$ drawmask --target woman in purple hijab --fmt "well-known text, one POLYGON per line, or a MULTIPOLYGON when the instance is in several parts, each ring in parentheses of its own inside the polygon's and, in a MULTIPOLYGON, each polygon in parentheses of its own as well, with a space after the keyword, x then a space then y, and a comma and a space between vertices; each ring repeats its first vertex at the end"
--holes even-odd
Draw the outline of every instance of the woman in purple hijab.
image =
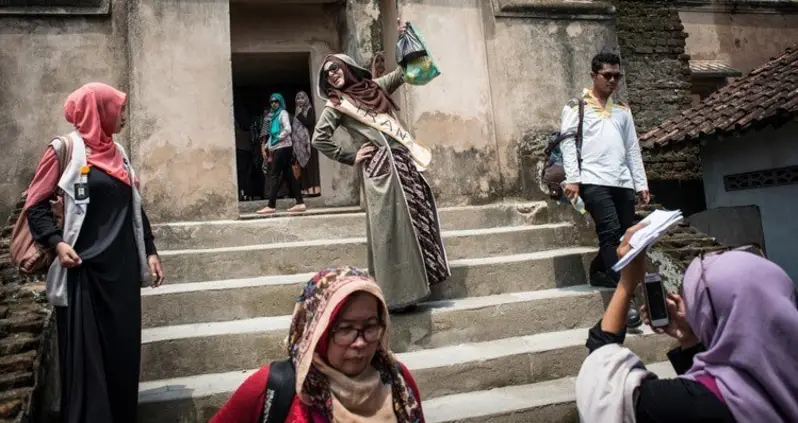
MULTIPOLYGON (((741 423, 798 422, 798 302, 794 283, 779 266, 760 256, 742 251, 729 251, 696 258, 686 271, 682 288, 683 296, 668 294, 668 305, 671 324, 662 331, 677 339, 680 345, 667 354, 678 377, 674 379, 658 379, 633 352, 624 347, 626 306, 645 275, 644 253, 622 271, 621 281, 612 298, 603 319, 589 333, 587 344, 590 354, 583 364, 577 379, 576 394, 581 422, 736 422, 741 423)), ((630 228, 617 252, 621 255, 629 248, 628 239, 639 227, 630 228)))

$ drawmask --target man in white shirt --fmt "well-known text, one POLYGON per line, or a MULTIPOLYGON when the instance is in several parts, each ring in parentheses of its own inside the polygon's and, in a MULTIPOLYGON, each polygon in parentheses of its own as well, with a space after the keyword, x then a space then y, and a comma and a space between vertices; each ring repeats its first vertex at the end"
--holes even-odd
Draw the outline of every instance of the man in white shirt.
MULTIPOLYGON (((593 57, 591 77, 594 87, 584 90, 581 100, 585 102, 582 132, 581 156, 577 154, 576 140, 572 136, 561 143, 566 180, 563 193, 570 199, 580 195, 595 223, 600 250, 590 267, 590 282, 592 286, 616 287, 620 276, 610 268, 618 261, 616 253, 622 235, 632 224, 634 219, 636 198, 643 204, 647 204, 650 200, 646 176, 633 118, 628 106, 613 101, 611 97, 622 79, 620 56, 606 52, 593 57)), ((570 102, 564 108, 561 115, 561 134, 576 133, 579 119, 577 102, 570 102)))

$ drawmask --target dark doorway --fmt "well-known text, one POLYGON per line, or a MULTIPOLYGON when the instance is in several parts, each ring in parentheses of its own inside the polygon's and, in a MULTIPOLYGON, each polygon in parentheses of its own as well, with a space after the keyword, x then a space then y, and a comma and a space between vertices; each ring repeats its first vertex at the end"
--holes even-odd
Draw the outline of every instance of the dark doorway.
MULTIPOLYGON (((234 108, 238 174, 240 200, 258 200, 265 199, 270 188, 268 179, 264 174, 264 170, 269 170, 261 155, 263 118, 268 109, 270 96, 274 93, 279 93, 285 98, 287 110, 292 118, 292 125, 298 121, 294 119, 296 94, 303 91, 312 99, 310 83, 310 55, 306 52, 290 52, 288 53, 233 53, 232 58, 234 108)), ((320 196, 320 178, 317 152, 311 148, 310 159, 302 170, 300 178, 304 197, 320 196)), ((306 128, 311 135, 316 116, 311 114, 310 120, 304 119, 306 128)), ((280 190, 279 198, 288 197, 288 189, 284 185, 280 190)))

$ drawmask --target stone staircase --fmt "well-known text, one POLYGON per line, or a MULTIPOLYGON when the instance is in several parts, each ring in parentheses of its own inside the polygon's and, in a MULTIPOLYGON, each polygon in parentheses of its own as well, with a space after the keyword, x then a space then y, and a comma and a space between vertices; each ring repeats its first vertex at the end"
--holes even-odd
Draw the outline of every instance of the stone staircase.
MULTIPOLYGON (((413 313, 392 316, 392 348, 419 381, 427 422, 578 422, 574 401, 574 378, 586 353, 584 345, 588 328, 598 321, 612 292, 586 286, 585 266, 594 252, 592 237, 586 237, 584 228, 567 221, 566 214, 541 202, 446 208, 441 210, 443 236, 454 274, 449 281, 434 288, 432 297, 413 313)), ((356 209, 315 210, 309 215, 255 219, 249 214, 236 221, 186 222, 158 225, 155 230, 164 265, 169 275, 168 284, 158 289, 143 289, 142 380, 140 387, 139 422, 206 422, 244 379, 261 366, 286 356, 282 343, 287 334, 295 298, 314 272, 332 265, 366 266, 365 216, 356 209)), ((663 375, 672 372, 664 360, 670 341, 645 329, 629 338, 627 344, 663 375)))

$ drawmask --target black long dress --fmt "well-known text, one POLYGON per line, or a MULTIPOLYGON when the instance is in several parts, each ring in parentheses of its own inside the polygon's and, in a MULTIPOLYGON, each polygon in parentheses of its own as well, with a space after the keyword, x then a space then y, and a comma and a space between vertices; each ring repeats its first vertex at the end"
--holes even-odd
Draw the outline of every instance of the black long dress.
MULTIPOLYGON (((135 423, 137 410, 141 339, 140 264, 134 236, 132 187, 93 167, 88 176, 90 201, 82 228, 74 249, 83 262, 79 267, 67 271, 68 307, 56 307, 62 391, 61 404, 61 423, 135 423)), ((28 210, 31 232, 35 240, 49 247, 53 247, 63 240, 46 200, 28 210)), ((156 253, 149 222, 142 210, 147 256, 156 253)))

